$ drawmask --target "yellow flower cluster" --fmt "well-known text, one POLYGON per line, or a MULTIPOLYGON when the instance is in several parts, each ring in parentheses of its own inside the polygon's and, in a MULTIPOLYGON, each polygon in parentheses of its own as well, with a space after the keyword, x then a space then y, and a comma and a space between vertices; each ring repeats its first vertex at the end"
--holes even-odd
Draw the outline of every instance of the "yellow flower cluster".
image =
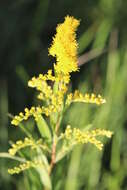
POLYGON ((46 75, 39 75, 38 79, 34 77, 28 82, 28 86, 34 88, 35 88, 40 92, 38 96, 39 99, 42 100, 48 101, 48 103, 47 107, 42 106, 34 107, 29 108, 31 109, 26 108, 24 109, 24 113, 22 112, 19 113, 19 115, 16 115, 11 122, 12 125, 18 126, 20 122, 24 121, 22 120, 27 120, 28 118, 32 116, 37 120, 37 119, 40 114, 44 114, 47 116, 48 116, 52 113, 58 111, 60 111, 61 107, 62 103, 63 105, 64 94, 65 94, 67 90, 67 86, 65 85, 69 82, 69 78, 68 76, 64 76, 64 78, 58 77, 54 78, 54 76, 52 76, 51 72, 47 72, 49 73, 46 75), (59 81, 58 91, 55 93, 53 93, 51 86, 49 86, 45 80, 56 80, 57 83, 59 81), (65 79, 65 81, 62 80, 65 79))
POLYGON ((48 85, 47 82, 42 80, 38 78, 33 77, 31 81, 28 82, 28 86, 34 88, 36 88, 39 92, 40 90, 40 93, 38 97, 40 99, 44 100, 50 98, 53 93, 51 88, 52 87, 48 85))
POLYGON ((38 81, 41 82, 46 81, 50 81, 57 82, 64 81, 64 83, 68 84, 70 79, 70 76, 68 75, 63 75, 65 74, 61 75, 55 76, 52 74, 52 70, 48 70, 47 74, 42 75, 44 74, 38 74, 40 75, 36 78, 37 77, 33 77, 28 83, 28 86, 32 87, 36 87, 38 90, 38 84, 37 86, 38 81))
POLYGON ((100 150, 102 150, 103 144, 103 143, 95 138, 98 136, 105 136, 109 138, 111 137, 113 133, 111 131, 102 129, 97 129, 89 131, 81 131, 80 129, 74 128, 73 129, 68 125, 65 131, 66 132, 61 134, 62 138, 64 138, 70 141, 72 142, 70 143, 76 144, 81 143, 79 144, 84 144, 89 143, 93 144, 100 150))
MULTIPOLYGON (((51 90, 51 86, 48 85, 46 81, 44 81, 45 75, 38 75, 40 76, 36 78, 34 77, 28 82, 28 86, 34 88, 36 88, 39 92, 40 90, 40 93, 38 97, 39 99, 44 100, 51 99, 52 102, 52 98, 53 100, 55 95, 58 100, 58 97, 63 96, 66 91, 67 91, 67 87, 66 85, 69 81, 69 76, 65 75, 67 76, 61 77, 62 76, 56 77, 52 76, 51 82, 52 81, 59 82, 59 84, 58 89, 59 87, 57 94, 54 94, 52 88, 51 90)), ((45 80, 51 80, 47 78, 49 77, 45 77, 48 79, 45 80)), ((48 76, 50 75, 46 75, 48 76)))
POLYGON ((76 36, 75 31, 76 31, 79 24, 79 20, 75 19, 74 17, 66 16, 65 19, 64 23, 58 25, 56 29, 56 34, 54 38, 51 46, 49 49, 49 54, 56 58, 56 62, 55 69, 56 73, 61 73, 68 74, 73 71, 78 71, 77 50, 78 45, 76 41, 76 36))
POLYGON ((44 113, 47 111, 40 107, 31 107, 31 109, 25 108, 24 112, 26 113, 20 112, 19 115, 16 115, 11 122, 12 125, 18 126, 20 122, 24 121, 22 120, 26 120, 31 116, 32 116, 36 119, 38 116, 39 115, 44 112, 44 113))
MULTIPOLYGON (((49 98, 49 105, 46 107, 43 106, 39 107, 41 106, 35 107, 31 107, 30 109, 26 108, 25 107, 24 113, 22 112, 19 113, 19 115, 14 116, 13 120, 11 122, 12 125, 16 126, 20 125, 18 124, 24 120, 28 120, 27 119, 32 116, 34 117, 36 121, 38 120, 38 116, 41 114, 46 114, 44 115, 48 116, 53 113, 58 112, 61 110, 61 107, 63 103, 64 93, 65 93, 67 89, 66 90, 66 86, 61 84, 61 90, 59 90, 56 94, 52 94, 49 98)), ((41 98, 41 93, 40 95, 40 100, 41 98)), ((47 97, 46 101, 48 99, 47 97)))
MULTIPOLYGON (((37 77, 33 77, 28 83, 28 86, 34 88, 39 91, 38 98, 46 102, 46 106, 41 106, 33 107, 29 108, 31 109, 25 108, 24 113, 20 111, 19 115, 16 115, 11 122, 12 125, 18 126, 23 120, 27 120, 29 117, 33 116, 37 122, 39 115, 44 114, 49 117, 52 113, 59 112, 62 110, 64 102, 64 96, 67 91, 68 87, 67 86, 69 82, 70 78, 70 74, 72 71, 76 71, 78 70, 77 59, 77 48, 76 35, 75 33, 79 24, 79 21, 73 17, 67 16, 66 15, 64 23, 58 25, 56 29, 56 34, 54 38, 51 46, 49 49, 49 54, 56 57, 55 72, 54 71, 55 75, 54 77, 52 70, 48 70, 47 74, 41 74, 37 77), (49 84, 48 86, 48 81, 51 81, 54 87, 52 88, 49 84), (56 84, 57 90, 53 90, 56 84)), ((67 97, 66 101, 66 105, 70 105, 70 103, 75 102, 80 102, 93 103, 100 104, 105 103, 105 99, 103 99, 99 94, 97 97, 93 94, 90 95, 88 94, 83 95, 77 91, 76 90, 74 94, 69 94, 67 97)))
POLYGON ((42 162, 38 161, 27 161, 24 163, 19 165, 19 166, 12 168, 8 169, 8 173, 12 175, 14 174, 18 174, 23 171, 33 167, 36 167, 42 165, 42 162))
POLYGON ((40 114, 46 114, 44 115, 48 116, 52 113, 57 111, 58 105, 50 105, 47 107, 43 107, 45 106, 39 107, 41 106, 35 107, 31 107, 30 109, 26 108, 25 107, 25 111, 24 109, 25 113, 20 112, 19 115, 14 116, 13 120, 11 122, 12 125, 17 126, 24 120, 26 120, 30 117, 33 116, 35 119, 37 121, 40 114))
POLYGON ((90 96, 90 94, 86 94, 84 95, 77 90, 73 93, 75 94, 72 93, 68 94, 66 102, 67 105, 69 105, 73 102, 80 102, 89 103, 93 103, 98 105, 102 104, 106 102, 106 100, 101 97, 101 95, 96 96, 96 95, 92 93, 90 96))
POLYGON ((11 148, 8 150, 10 155, 14 156, 20 149, 30 146, 31 148, 32 149, 37 148, 40 144, 41 146, 42 140, 40 139, 36 141, 33 139, 29 138, 25 138, 24 141, 20 140, 18 141, 14 144, 12 144, 12 148, 11 148))

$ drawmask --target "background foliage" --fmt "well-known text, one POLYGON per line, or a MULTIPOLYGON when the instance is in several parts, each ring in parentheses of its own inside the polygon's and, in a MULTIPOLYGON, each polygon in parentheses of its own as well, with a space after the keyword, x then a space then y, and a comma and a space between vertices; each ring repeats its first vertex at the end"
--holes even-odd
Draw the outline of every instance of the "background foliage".
MULTIPOLYGON (((127 76, 127 24, 126 26, 127 14, 126 9, 127 1, 123 0, 81 0, 77 1, 67 0, 62 1, 56 0, 53 1, 49 0, 19 0, 13 1, 7 0, 0 3, 0 24, 1 28, 0 43, 0 62, 1 66, 0 73, 0 152, 6 152, 9 146, 8 141, 16 140, 24 137, 23 133, 17 128, 10 126, 10 118, 8 118, 8 113, 16 114, 27 105, 31 105, 35 102, 32 90, 27 88, 27 81, 34 75, 41 73, 45 73, 47 69, 52 67, 51 61, 47 54, 49 45, 55 30, 56 24, 62 22, 64 17, 68 14, 82 20, 78 31, 79 47, 79 56, 87 52, 89 53, 82 58, 85 63, 80 68, 80 73, 73 74, 71 86, 72 90, 77 88, 84 92, 93 92, 103 94, 107 101, 106 105, 96 108, 93 106, 88 105, 81 106, 81 104, 72 105, 66 114, 63 123, 63 128, 68 122, 73 126, 82 127, 92 122, 94 126, 102 128, 109 129, 114 131, 114 135, 111 141, 107 143, 102 153, 91 146, 78 147, 66 158, 62 160, 54 170, 53 177, 54 189, 59 190, 63 189, 67 190, 88 189, 86 190, 101 189, 114 190, 127 189, 127 130, 126 126, 127 122, 127 90, 126 86, 127 76)), ((37 190, 42 189, 37 176, 32 170, 24 173, 18 176, 10 176, 7 172, 7 168, 13 165, 11 160, 1 158, 0 163, 0 189, 9 190, 13 189, 22 190, 23 188, 27 190, 37 190)), ((28 127, 34 134, 34 127, 32 123, 28 123, 28 127)))

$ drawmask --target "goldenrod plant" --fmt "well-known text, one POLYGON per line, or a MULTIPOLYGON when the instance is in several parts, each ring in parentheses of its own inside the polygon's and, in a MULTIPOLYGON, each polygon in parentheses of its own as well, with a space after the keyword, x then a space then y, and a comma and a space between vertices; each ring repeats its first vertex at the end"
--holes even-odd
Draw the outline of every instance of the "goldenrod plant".
POLYGON ((78 102, 95 104, 100 105, 106 103, 106 101, 101 95, 89 94, 88 93, 84 94, 81 93, 77 90, 71 93, 69 92, 69 88, 70 76, 72 72, 79 72, 78 61, 77 48, 78 50, 78 44, 76 40, 76 30, 80 23, 80 21, 70 16, 66 16, 64 22, 58 25, 56 29, 56 34, 53 38, 53 41, 49 50, 49 55, 53 56, 56 60, 54 64, 54 70, 48 70, 47 74, 41 74, 37 77, 33 77, 29 82, 28 80, 28 87, 35 88, 38 92, 37 98, 39 99, 39 105, 24 109, 24 112, 21 112, 12 119, 11 124, 17 127, 18 126, 23 128, 27 136, 24 140, 19 140, 14 144, 13 142, 9 151, 10 156, 19 158, 18 159, 21 163, 13 168, 9 168, 8 171, 11 174, 17 174, 23 171, 28 169, 33 168, 38 172, 41 177, 44 188, 51 190, 52 188, 51 176, 55 165, 65 156, 74 149, 76 145, 90 143, 95 146, 98 150, 102 150, 103 144, 99 139, 99 137, 105 136, 109 138, 112 136, 112 132, 108 130, 95 128, 96 129, 90 129, 85 126, 83 130, 80 130, 80 126, 72 126, 68 123, 63 129, 61 124, 66 111, 72 103, 76 103, 78 102), (34 119, 37 127, 40 134, 36 138, 30 133, 29 133, 25 124, 30 117, 34 119), (24 149, 27 149, 27 155, 24 154, 24 149))

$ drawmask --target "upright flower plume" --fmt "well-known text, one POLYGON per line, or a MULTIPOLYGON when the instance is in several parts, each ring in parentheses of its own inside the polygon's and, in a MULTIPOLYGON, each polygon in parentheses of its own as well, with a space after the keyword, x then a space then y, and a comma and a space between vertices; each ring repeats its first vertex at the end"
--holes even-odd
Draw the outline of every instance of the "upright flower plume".
POLYGON ((26 133, 27 137, 23 140, 19 140, 12 144, 8 152, 10 157, 19 161, 22 162, 13 168, 8 169, 9 174, 17 174, 21 172, 30 168, 34 168, 39 175, 41 170, 41 176, 42 182, 45 187, 44 189, 52 190, 51 180, 50 176, 52 172, 54 165, 70 152, 73 148, 79 144, 86 144, 90 143, 96 146, 101 151, 103 147, 103 143, 98 138, 104 136, 110 138, 113 134, 111 131, 102 129, 92 129, 92 124, 90 129, 86 125, 82 131, 78 128, 72 127, 69 124, 64 131, 59 129, 62 125, 63 117, 65 112, 72 103, 80 102, 84 103, 88 103, 100 105, 106 103, 106 101, 101 95, 89 94, 87 93, 83 94, 77 90, 72 93, 68 93, 68 86, 70 79, 70 73, 78 70, 78 66, 77 51, 78 45, 76 41, 76 31, 79 24, 79 20, 75 19, 74 17, 66 16, 65 21, 57 26, 56 30, 56 34, 54 38, 51 46, 49 49, 49 54, 56 58, 56 62, 54 65, 54 71, 50 70, 45 74, 41 74, 37 77, 33 77, 32 79, 28 81, 28 86, 38 91, 37 97, 39 100, 37 105, 30 108, 25 107, 24 111, 13 117, 13 119, 11 122, 14 126, 18 126, 26 133), (39 134, 33 135, 26 127, 34 120, 35 125, 37 126, 39 134), (25 129, 25 121, 31 117, 34 117, 29 124, 28 122, 25 129), (24 158, 22 161, 22 154, 24 158), (16 157, 19 155, 21 157, 16 157))
POLYGON ((76 41, 76 33, 75 33, 80 22, 76 19, 74 17, 66 16, 65 19, 64 23, 58 25, 56 29, 56 34, 54 38, 53 36, 53 41, 51 46, 49 49, 49 54, 56 58, 56 62, 55 69, 56 73, 61 73, 67 74, 73 71, 77 71, 78 70, 77 59, 77 49, 78 45, 76 41))

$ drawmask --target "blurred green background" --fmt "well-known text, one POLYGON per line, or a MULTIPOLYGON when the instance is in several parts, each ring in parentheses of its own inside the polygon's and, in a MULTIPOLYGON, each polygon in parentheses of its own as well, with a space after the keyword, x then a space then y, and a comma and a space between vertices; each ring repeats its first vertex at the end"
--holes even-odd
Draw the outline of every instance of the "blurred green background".
MULTIPOLYGON (((24 137, 19 128, 11 127, 8 113, 15 114, 23 110, 25 106, 30 106, 35 102, 34 97, 34 92, 27 87, 27 82, 31 77, 40 73, 46 73, 48 68, 52 68, 51 59, 48 55, 48 50, 54 34, 57 23, 63 22, 63 18, 68 14, 80 19, 81 21, 77 36, 79 44, 79 54, 80 72, 72 74, 72 81, 71 86, 72 90, 78 89, 82 92, 92 92, 101 94, 106 98, 107 103, 99 107, 83 104, 79 104, 72 105, 66 114, 64 120, 63 125, 70 124, 75 127, 84 128, 88 123, 93 123, 94 127, 108 129, 114 131, 113 139, 107 141, 103 151, 100 152, 90 145, 77 147, 69 156, 62 160, 54 170, 53 177, 53 186, 54 190, 127 190, 127 1, 125 0, 62 0, 8 0, 0 2, 0 65, 0 152, 7 152, 10 140, 15 141, 20 138, 24 137)), ((4 158, 0 158, 0 189, 9 190, 38 190, 42 189, 38 184, 37 178, 32 173, 26 173, 16 176, 10 176, 7 172, 7 168, 11 166, 12 161, 4 158)))

